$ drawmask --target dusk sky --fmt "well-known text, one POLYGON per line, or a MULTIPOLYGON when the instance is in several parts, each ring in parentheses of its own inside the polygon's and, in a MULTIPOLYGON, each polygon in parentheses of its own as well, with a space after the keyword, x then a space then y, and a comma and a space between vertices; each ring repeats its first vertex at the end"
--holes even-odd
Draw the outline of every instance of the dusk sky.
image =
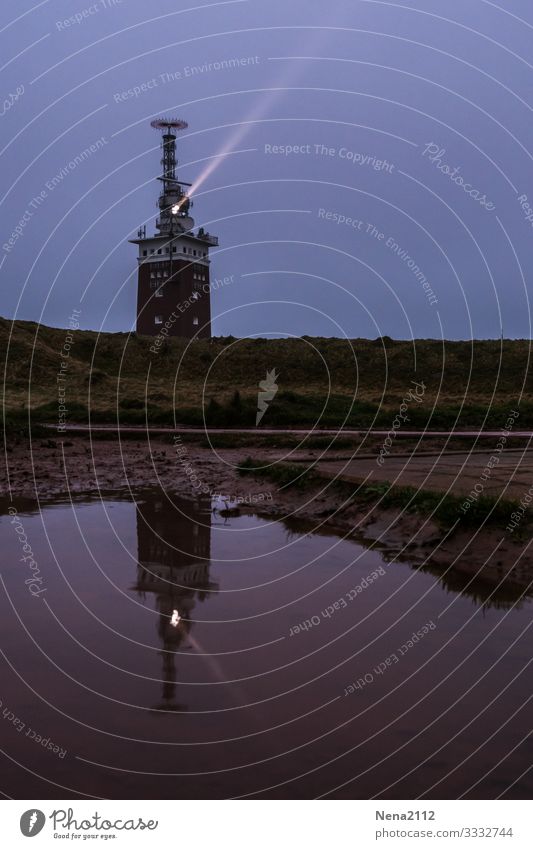
POLYGON ((376 0, 231 0, 215 3, 175 0, 76 0, 13 1, 2 4, 1 195, 2 199, 1 316, 65 327, 74 308, 81 311, 81 328, 130 332, 135 324, 137 250, 128 241, 142 224, 154 232, 160 168, 159 136, 149 122, 159 115, 182 117, 190 126, 178 136, 179 178, 193 183, 194 221, 220 237, 220 247, 211 250, 211 279, 234 278, 212 294, 213 335, 293 335, 457 339, 531 336, 529 297, 533 278, 533 10, 530 0, 509 0, 505 5, 483 0, 407 0, 401 4, 376 0))

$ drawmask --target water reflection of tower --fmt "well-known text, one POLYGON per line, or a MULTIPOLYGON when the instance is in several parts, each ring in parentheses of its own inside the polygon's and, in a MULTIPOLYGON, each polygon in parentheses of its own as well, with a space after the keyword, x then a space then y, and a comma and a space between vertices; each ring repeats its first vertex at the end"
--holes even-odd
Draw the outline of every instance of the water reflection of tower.
POLYGON ((158 631, 163 647, 161 653, 163 660, 162 682, 162 703, 155 709, 166 710, 182 710, 182 706, 175 704, 176 675, 175 654, 186 639, 191 627, 191 614, 197 601, 202 602, 219 587, 210 581, 211 502, 209 498, 201 497, 193 501, 173 498, 172 504, 164 495, 149 493, 137 503, 138 564, 136 590, 143 598, 148 592, 156 594, 156 607, 159 613, 158 631), (173 618, 174 610, 179 614, 179 621, 173 623, 173 618))

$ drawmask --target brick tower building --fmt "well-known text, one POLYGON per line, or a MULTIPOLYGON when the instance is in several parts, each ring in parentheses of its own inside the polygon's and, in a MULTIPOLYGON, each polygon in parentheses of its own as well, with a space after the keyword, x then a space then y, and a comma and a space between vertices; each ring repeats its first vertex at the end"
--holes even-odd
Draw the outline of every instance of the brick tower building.
POLYGON ((163 175, 158 178, 162 184, 158 203, 159 216, 156 222, 157 234, 146 237, 146 226, 138 230, 137 239, 129 240, 139 246, 138 265, 137 316, 136 327, 137 333, 157 337, 165 327, 164 336, 211 338, 209 247, 218 245, 218 238, 209 234, 202 227, 194 234, 194 219, 188 214, 192 205, 185 188, 192 185, 176 179, 176 131, 187 128, 186 122, 172 119, 161 119, 150 122, 153 127, 162 131, 162 157, 163 175))

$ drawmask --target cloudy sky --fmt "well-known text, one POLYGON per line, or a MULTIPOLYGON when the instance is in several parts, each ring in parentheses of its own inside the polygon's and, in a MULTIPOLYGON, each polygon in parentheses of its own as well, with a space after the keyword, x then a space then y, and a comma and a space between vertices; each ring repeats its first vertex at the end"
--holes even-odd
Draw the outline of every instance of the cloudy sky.
POLYGON ((81 310, 82 328, 130 332, 136 319, 136 247, 128 243, 141 223, 153 232, 159 183, 159 139, 149 121, 159 115, 176 115, 190 123, 179 139, 180 177, 193 183, 195 221, 220 237, 220 247, 212 251, 211 279, 234 278, 212 295, 213 333, 239 336, 281 334, 362 337, 472 338, 529 337, 533 231, 533 63, 533 11, 530 0, 405 0, 401 4, 379 0, 231 0, 201 4, 193 0, 40 0, 2 3, 1 19, 3 99, 0 117, 2 224, 0 315, 65 327, 73 309, 81 310))

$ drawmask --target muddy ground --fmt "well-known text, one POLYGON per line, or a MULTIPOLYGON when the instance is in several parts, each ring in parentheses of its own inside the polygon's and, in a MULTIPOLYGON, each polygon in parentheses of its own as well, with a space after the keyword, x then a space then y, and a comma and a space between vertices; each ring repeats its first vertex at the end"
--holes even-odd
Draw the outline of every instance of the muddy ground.
MULTIPOLYGON (((466 587, 480 584, 487 588, 486 597, 496 599, 530 593, 533 587, 533 554, 527 537, 519 538, 499 527, 467 528, 459 524, 450 534, 429 517, 354 503, 329 485, 329 478, 338 475, 354 483, 371 475, 378 480, 387 480, 442 491, 468 492, 482 474, 492 450, 467 457, 464 452, 442 456, 389 457, 381 469, 372 457, 351 460, 345 451, 331 452, 317 464, 325 482, 300 489, 284 488, 263 478, 238 475, 236 465, 250 455, 269 463, 286 457, 288 448, 228 448, 215 450, 184 441, 96 439, 75 436, 67 439, 11 439, 2 467, 0 480, 3 494, 17 504, 27 499, 43 503, 59 496, 76 498, 83 494, 106 495, 156 487, 185 496, 195 497, 199 492, 217 497, 218 510, 253 511, 260 515, 299 523, 310 532, 329 533, 352 537, 368 546, 379 548, 387 561, 403 560, 418 568, 429 569, 446 578, 459 577, 466 587)), ((491 471, 489 482, 491 494, 499 490, 520 497, 533 480, 531 455, 520 451, 508 453, 491 471)), ((318 452, 299 451, 290 455, 291 462, 315 460, 318 452)))

